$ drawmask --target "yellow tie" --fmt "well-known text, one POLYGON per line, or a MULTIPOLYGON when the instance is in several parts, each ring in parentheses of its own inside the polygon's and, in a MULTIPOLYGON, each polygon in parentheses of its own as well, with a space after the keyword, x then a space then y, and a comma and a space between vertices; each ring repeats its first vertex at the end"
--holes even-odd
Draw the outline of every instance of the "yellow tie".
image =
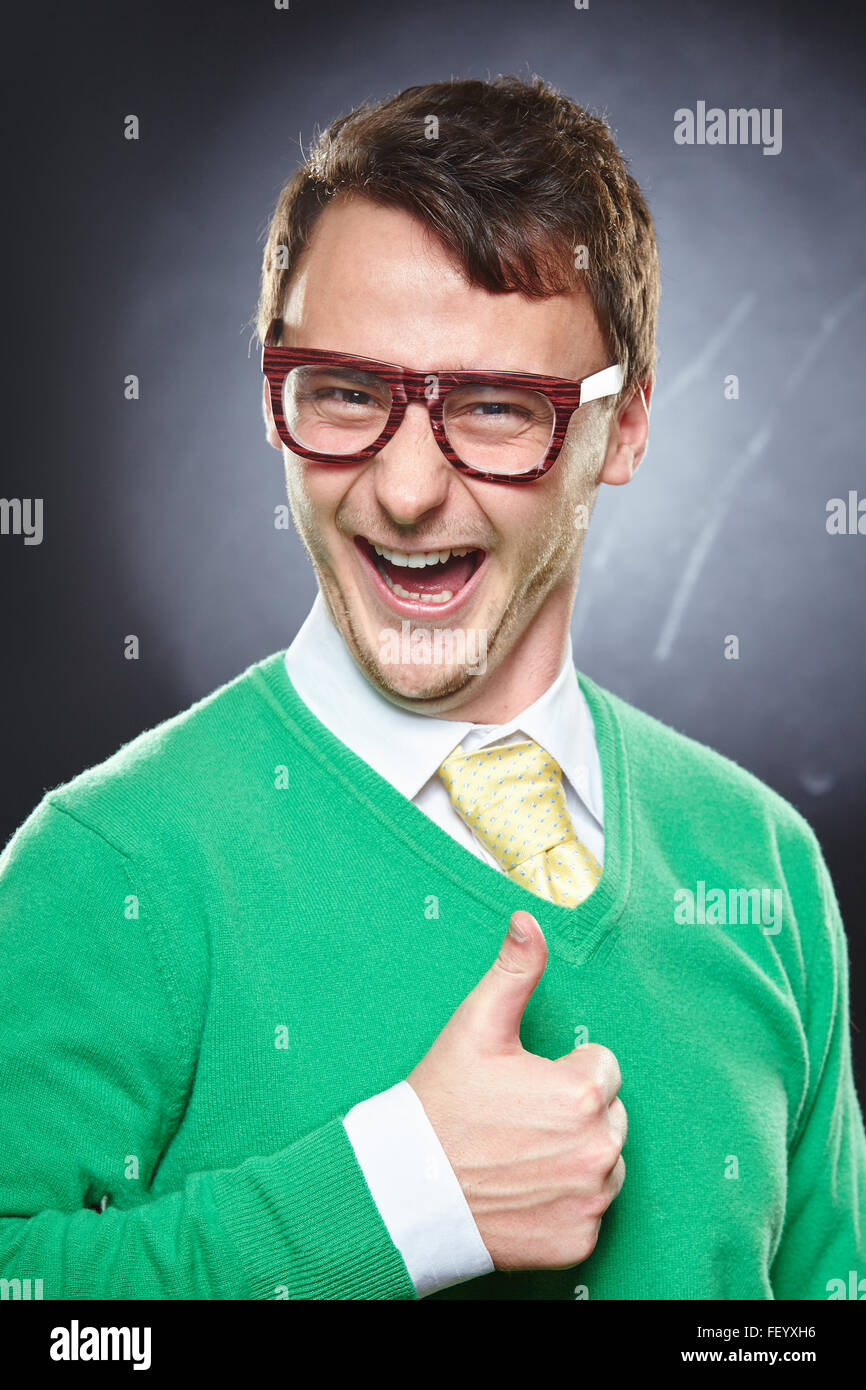
POLYGON ((500 863, 508 876, 538 895, 567 907, 574 907, 592 892, 603 872, 599 863, 577 836, 569 814, 559 765, 536 741, 527 739, 510 744, 495 746, 468 753, 459 745, 437 769, 459 816, 500 863))

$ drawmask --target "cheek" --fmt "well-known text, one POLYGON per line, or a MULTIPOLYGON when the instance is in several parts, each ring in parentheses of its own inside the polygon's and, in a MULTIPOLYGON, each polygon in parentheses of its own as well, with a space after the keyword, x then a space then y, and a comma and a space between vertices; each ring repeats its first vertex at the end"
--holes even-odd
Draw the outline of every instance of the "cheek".
POLYGON ((330 494, 336 490, 336 479, 328 470, 316 468, 284 447, 283 453, 287 490, 294 504, 307 515, 324 519, 335 511, 330 494))
POLYGON ((563 478, 549 478, 546 482, 513 489, 521 494, 518 504, 510 507, 506 504, 494 513, 491 509, 488 514, 499 536, 499 560, 506 572, 509 583, 514 583, 518 574, 526 574, 549 563, 551 554, 562 549, 563 535, 569 529, 563 519, 569 507, 563 478))
POLYGON ((303 460, 289 451, 284 447, 283 452, 286 486, 290 507, 296 528, 301 536, 309 542, 311 538, 318 537, 323 530, 327 513, 321 501, 317 498, 315 486, 310 487, 309 470, 305 469, 303 460))
POLYGON ((322 538, 330 546, 334 539, 334 532, 339 529, 338 522, 341 509, 346 501, 359 472, 357 468, 327 468, 312 464, 284 448, 283 452, 287 491, 292 511, 298 526, 307 534, 313 533, 322 538))
POLYGON ((589 460, 595 455, 601 446, 607 431, 607 419, 603 402, 589 402, 573 414, 565 438, 565 447, 571 453, 582 456, 589 460))
POLYGON ((531 570, 536 567, 546 571, 548 567, 561 568, 569 566, 582 545, 598 489, 593 451, 584 432, 579 440, 567 443, 547 478, 529 500, 509 517, 501 516, 502 534, 509 538, 519 569, 531 570))
POLYGON ((599 475, 603 466, 607 434, 604 421, 597 419, 582 420, 579 427, 572 421, 562 452, 554 467, 554 471, 560 471, 557 481, 561 511, 569 515, 578 507, 585 507, 596 494, 599 484, 599 475))

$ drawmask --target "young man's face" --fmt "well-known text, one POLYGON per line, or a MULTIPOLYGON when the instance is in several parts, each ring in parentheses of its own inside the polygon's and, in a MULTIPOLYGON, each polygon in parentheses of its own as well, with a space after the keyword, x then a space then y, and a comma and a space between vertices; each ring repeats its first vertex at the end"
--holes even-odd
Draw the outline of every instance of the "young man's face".
MULTIPOLYGON (((543 676, 542 689, 554 678, 561 662, 576 587, 585 526, 601 481, 625 482, 639 461, 645 408, 631 403, 618 421, 607 401, 590 402, 575 413, 560 457, 542 479, 532 484, 498 484, 475 480, 454 468, 437 447, 425 404, 410 403, 399 430, 374 458, 358 464, 331 466, 309 462, 285 449, 275 431, 266 392, 269 441, 284 452, 290 505, 330 612, 354 657, 373 684, 403 707, 472 718, 472 706, 486 705, 487 722, 497 722, 490 702, 504 710, 522 680, 543 676), (369 543, 404 554, 469 548, 479 554, 454 558, 441 570, 382 563, 369 543), (413 660, 403 633, 428 629, 432 660, 413 660), (437 589, 453 596, 442 603, 402 595, 437 589), (452 630, 453 642, 431 642, 436 628, 452 630)), ((320 217, 292 278, 284 315, 282 344, 338 351, 426 371, 499 369, 578 379, 611 364, 589 297, 581 292, 533 301, 515 293, 493 294, 469 283, 451 256, 412 215, 356 197, 335 199, 320 217)))

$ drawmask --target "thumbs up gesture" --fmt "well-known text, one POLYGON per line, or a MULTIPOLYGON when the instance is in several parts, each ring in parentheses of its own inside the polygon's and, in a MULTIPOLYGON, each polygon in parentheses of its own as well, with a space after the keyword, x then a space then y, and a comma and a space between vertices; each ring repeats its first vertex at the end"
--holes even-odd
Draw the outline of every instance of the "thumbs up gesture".
POLYGON ((518 1035, 523 1012, 547 965, 547 948, 540 926, 531 913, 513 912, 498 958, 456 1010, 431 1047, 407 1078, 418 1096, 456 1174, 485 1245, 497 1270, 566 1269, 587 1259, 595 1247, 603 1215, 620 1190, 626 1173, 621 1153, 627 1133, 627 1113, 617 1094, 622 1080, 616 1057, 607 1047, 589 1043, 552 1062, 524 1050, 518 1035))

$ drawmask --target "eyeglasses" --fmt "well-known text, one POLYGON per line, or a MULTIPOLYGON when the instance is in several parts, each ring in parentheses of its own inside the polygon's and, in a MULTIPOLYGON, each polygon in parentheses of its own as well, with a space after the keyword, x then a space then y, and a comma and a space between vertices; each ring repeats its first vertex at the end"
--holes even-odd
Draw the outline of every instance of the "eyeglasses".
POLYGON ((411 402, 426 404, 437 445, 451 464, 465 474, 484 481, 507 483, 531 482, 545 475, 559 456, 572 415, 584 403, 619 393, 624 376, 618 363, 577 381, 524 373, 461 371, 419 371, 371 359, 316 349, 278 346, 274 341, 283 325, 278 318, 271 323, 262 352, 262 371, 268 380, 274 419, 279 437, 291 451, 311 461, 332 464, 352 464, 372 458, 395 435, 411 402))

